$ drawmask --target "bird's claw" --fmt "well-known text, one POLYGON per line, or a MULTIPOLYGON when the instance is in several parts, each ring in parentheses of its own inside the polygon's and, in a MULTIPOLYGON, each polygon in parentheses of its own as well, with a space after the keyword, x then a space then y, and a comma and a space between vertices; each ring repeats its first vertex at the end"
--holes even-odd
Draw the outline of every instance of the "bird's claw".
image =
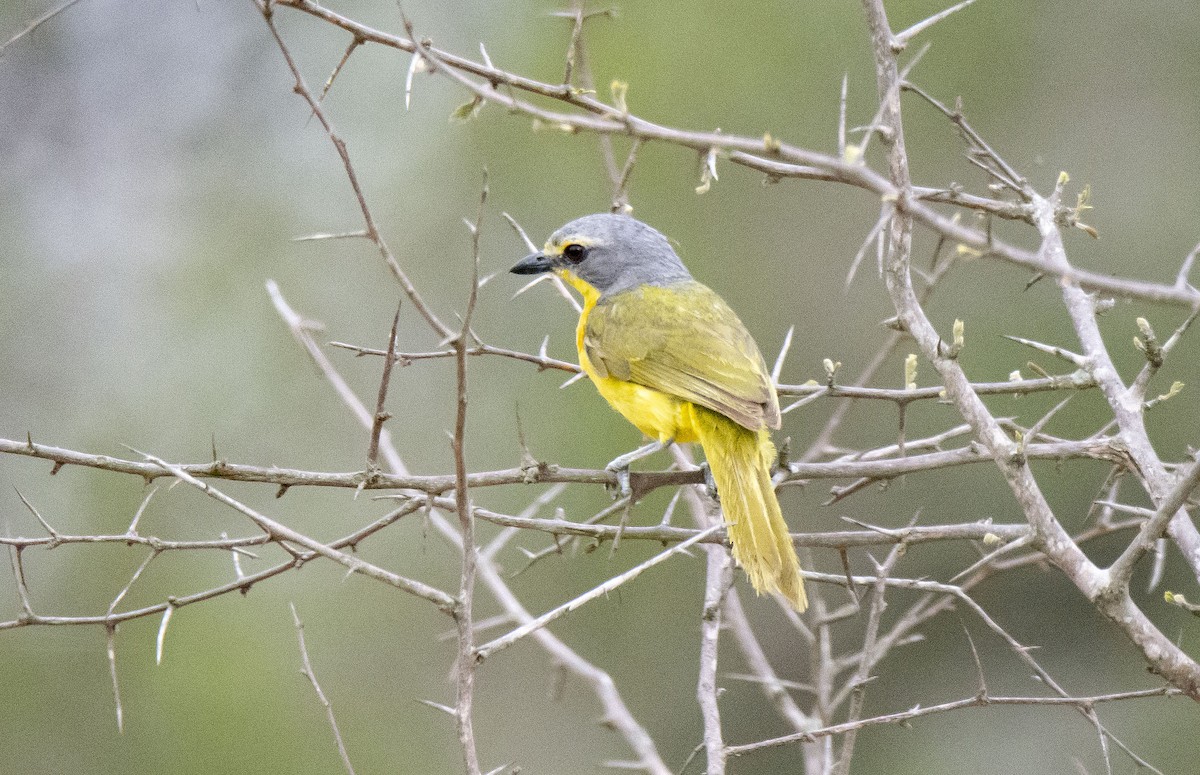
POLYGON ((606 466, 606 470, 616 475, 616 493, 614 498, 632 498, 632 491, 630 483, 630 467, 632 463, 660 451, 670 445, 672 440, 652 442, 630 452, 624 454, 614 459, 606 466))
POLYGON ((716 483, 713 477, 710 465, 706 460, 699 465, 701 471, 703 472, 704 484, 707 494, 711 498, 719 502, 720 498, 716 483))
POLYGON ((630 471, 628 465, 616 465, 610 464, 606 468, 606 470, 616 475, 616 486, 608 485, 609 489, 613 490, 613 499, 616 500, 623 498, 631 498, 632 494, 630 471))

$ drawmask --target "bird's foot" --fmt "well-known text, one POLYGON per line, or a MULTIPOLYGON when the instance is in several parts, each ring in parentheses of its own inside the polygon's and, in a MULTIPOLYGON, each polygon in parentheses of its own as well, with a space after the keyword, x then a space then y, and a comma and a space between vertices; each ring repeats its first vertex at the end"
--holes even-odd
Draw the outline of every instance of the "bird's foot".
POLYGON ((706 460, 699 465, 700 469, 703 473, 704 483, 707 495, 714 500, 719 502, 720 498, 716 483, 713 477, 710 465, 706 460))
POLYGON ((657 441, 645 445, 630 452, 617 457, 607 464, 606 469, 616 475, 616 485, 614 498, 632 498, 632 489, 630 483, 630 465, 634 462, 664 449, 672 442, 668 441, 657 441))
POLYGON ((616 480, 616 485, 607 485, 612 491, 613 499, 616 500, 622 498, 631 498, 632 494, 632 489, 630 483, 630 471, 628 466, 620 467, 615 467, 610 463, 605 469, 615 474, 616 480))

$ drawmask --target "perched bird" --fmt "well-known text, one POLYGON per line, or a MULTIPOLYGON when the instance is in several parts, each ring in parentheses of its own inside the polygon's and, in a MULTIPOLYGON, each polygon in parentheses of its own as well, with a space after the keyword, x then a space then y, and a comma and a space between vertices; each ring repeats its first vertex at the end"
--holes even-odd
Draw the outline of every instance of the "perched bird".
POLYGON ((510 270, 518 274, 555 273, 581 293, 584 303, 577 327, 577 347, 581 367, 607 402, 655 443, 613 461, 609 467, 627 475, 632 461, 674 443, 698 442, 703 448, 722 504, 734 558, 744 568, 756 591, 782 594, 798 612, 808 606, 798 560, 773 487, 770 470, 776 454, 768 430, 781 427, 777 393, 757 345, 737 315, 714 291, 694 280, 664 236, 648 225, 626 215, 596 214, 573 220, 552 234, 542 251, 526 257, 510 270))

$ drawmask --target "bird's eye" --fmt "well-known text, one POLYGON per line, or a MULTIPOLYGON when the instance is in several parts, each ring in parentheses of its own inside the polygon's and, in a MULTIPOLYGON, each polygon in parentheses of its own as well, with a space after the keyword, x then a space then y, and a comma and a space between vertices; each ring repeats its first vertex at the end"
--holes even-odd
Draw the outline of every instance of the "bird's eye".
POLYGON ((562 254, 569 263, 577 264, 585 258, 587 251, 582 244, 573 243, 563 247, 562 254))

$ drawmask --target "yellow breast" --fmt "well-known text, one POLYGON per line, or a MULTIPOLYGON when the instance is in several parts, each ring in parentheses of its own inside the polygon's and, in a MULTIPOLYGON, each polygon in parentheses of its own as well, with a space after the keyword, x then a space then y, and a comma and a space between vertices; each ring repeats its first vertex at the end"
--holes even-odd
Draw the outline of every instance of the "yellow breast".
POLYGON ((556 270, 557 274, 579 292, 583 298, 583 306, 577 326, 577 348, 580 365, 596 387, 601 396, 616 410, 645 435, 660 442, 690 443, 698 441, 694 408, 692 403, 666 393, 635 383, 598 374, 587 355, 584 340, 589 315, 599 299, 600 293, 589 284, 562 270, 556 270))

